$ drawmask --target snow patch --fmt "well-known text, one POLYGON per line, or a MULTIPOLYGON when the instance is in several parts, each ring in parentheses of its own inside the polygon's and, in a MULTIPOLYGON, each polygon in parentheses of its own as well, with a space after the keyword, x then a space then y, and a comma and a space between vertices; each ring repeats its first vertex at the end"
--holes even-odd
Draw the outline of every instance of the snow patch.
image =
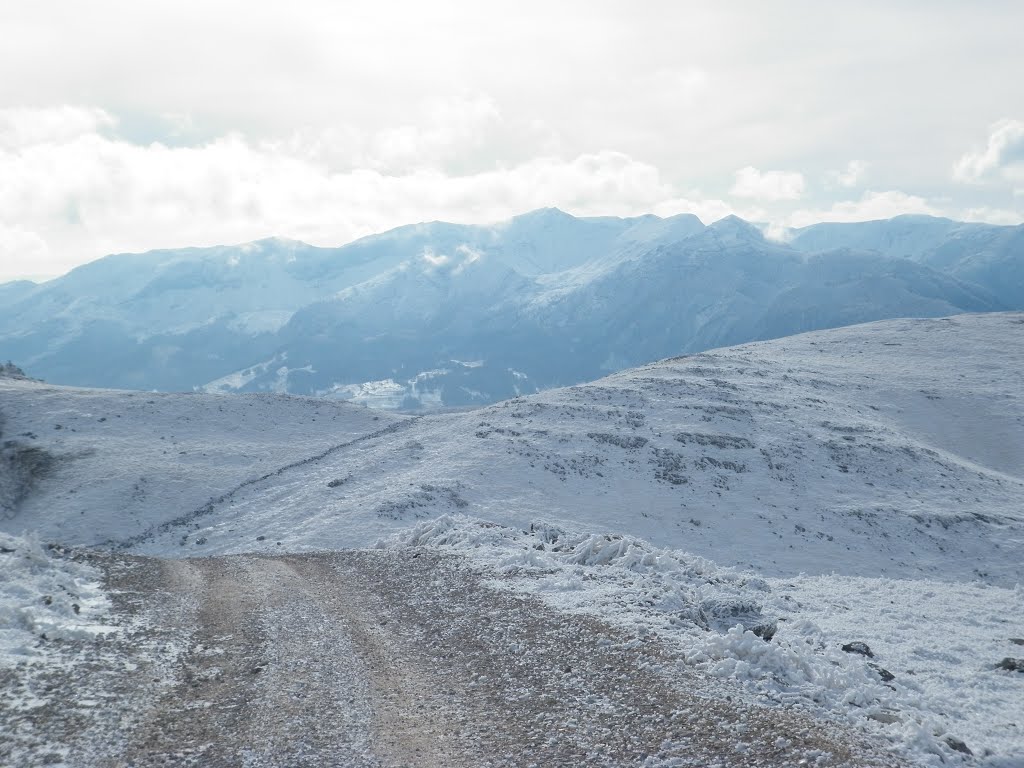
POLYGON ((35 535, 18 537, 0 533, 0 664, 4 665, 43 655, 46 641, 89 638, 112 629, 96 622, 109 610, 108 600, 99 583, 100 573, 93 567, 70 559, 68 550, 44 546, 35 535))

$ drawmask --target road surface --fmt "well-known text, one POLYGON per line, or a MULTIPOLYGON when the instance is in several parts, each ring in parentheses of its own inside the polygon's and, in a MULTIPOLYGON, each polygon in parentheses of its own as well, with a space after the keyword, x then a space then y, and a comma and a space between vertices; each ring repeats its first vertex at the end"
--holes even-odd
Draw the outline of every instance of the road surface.
POLYGON ((382 550, 275 556, 250 555, 182 560, 99 555, 114 595, 118 633, 92 643, 56 643, 60 661, 39 669, 3 670, 0 679, 0 762, 4 765, 262 767, 365 766, 858 766, 900 765, 899 760, 870 749, 850 733, 796 712, 760 706, 726 685, 683 669, 671 651, 658 641, 588 617, 562 614, 532 598, 494 587, 461 560, 426 550, 382 550))

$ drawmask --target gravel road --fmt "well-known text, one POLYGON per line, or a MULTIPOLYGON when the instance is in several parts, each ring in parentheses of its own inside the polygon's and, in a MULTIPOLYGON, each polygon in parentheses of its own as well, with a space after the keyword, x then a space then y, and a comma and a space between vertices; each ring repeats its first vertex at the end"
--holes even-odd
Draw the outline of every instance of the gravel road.
POLYGON ((894 766, 900 762, 859 742, 856 736, 796 712, 762 707, 721 683, 682 671, 671 651, 658 642, 590 618, 560 614, 535 599, 487 587, 485 577, 455 558, 424 550, 380 550, 268 557, 251 555, 187 560, 166 560, 108 555, 98 556, 113 595, 118 631, 91 642, 54 642, 50 663, 0 670, 0 763, 5 765, 266 767, 333 766, 858 766, 894 766))

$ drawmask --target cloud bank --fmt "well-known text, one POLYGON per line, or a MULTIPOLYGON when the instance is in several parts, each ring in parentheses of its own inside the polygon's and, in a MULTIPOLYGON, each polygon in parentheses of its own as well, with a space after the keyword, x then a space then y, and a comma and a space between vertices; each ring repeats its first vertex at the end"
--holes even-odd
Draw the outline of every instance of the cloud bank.
MULTIPOLYGON (((0 263, 34 274, 59 273, 82 261, 112 252, 246 241, 275 234, 331 246, 402 224, 435 219, 482 222, 498 221, 530 209, 556 204, 580 215, 601 214, 638 215, 675 196, 656 168, 622 153, 605 151, 568 158, 538 157, 514 166, 459 175, 445 172, 422 161, 432 153, 442 154, 468 140, 464 122, 454 121, 452 132, 400 130, 357 143, 351 150, 358 156, 368 146, 381 148, 378 154, 363 158, 364 167, 336 171, 324 157, 323 139, 294 135, 285 141, 256 143, 234 133, 195 147, 173 147, 158 143, 139 145, 103 134, 115 121, 100 110, 61 108, 55 110, 0 112, 4 144, 0 151, 0 263)), ((345 150, 341 144, 332 144, 335 153, 345 150)))
MULTIPOLYGON (((101 108, 76 106, 0 110, 0 280, 30 275, 55 275, 107 253, 248 241, 269 236, 283 236, 321 245, 335 245, 404 224, 433 219, 488 224, 536 208, 555 205, 577 215, 622 215, 694 213, 707 223, 731 214, 770 225, 771 232, 823 221, 858 221, 911 213, 945 215, 994 223, 1019 223, 1020 212, 1011 207, 979 206, 953 211, 922 196, 897 190, 865 191, 858 199, 838 200, 827 206, 791 207, 806 196, 808 186, 803 173, 742 167, 726 197, 709 195, 674 184, 653 164, 620 152, 605 150, 566 157, 553 153, 487 169, 451 170, 461 153, 483 145, 502 122, 500 109, 485 97, 437 106, 423 123, 403 125, 373 135, 339 131, 296 131, 282 139, 256 141, 235 131, 193 146, 133 142, 119 135, 119 120, 101 108)), ((1005 120, 994 128, 985 151, 963 156, 957 174, 974 181, 995 173, 1013 173, 1022 142, 1024 123, 1005 120)), ((835 179, 844 188, 858 184, 865 165, 852 160, 835 179)))
POLYGON ((802 196, 804 189, 804 177, 800 172, 770 171, 761 172, 756 167, 748 166, 735 172, 736 181, 731 190, 731 194, 738 197, 770 201, 789 200, 797 200, 802 196))
POLYGON ((968 183, 979 183, 999 176, 1012 181, 1024 182, 1024 120, 1004 119, 992 126, 986 147, 982 150, 965 153, 954 166, 953 175, 956 180, 968 183))

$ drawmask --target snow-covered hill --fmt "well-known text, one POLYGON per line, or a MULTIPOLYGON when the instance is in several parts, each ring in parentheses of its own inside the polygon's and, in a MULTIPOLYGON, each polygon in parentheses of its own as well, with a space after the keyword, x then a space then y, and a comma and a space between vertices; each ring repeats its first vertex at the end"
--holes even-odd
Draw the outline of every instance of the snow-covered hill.
POLYGON ((978 764, 1004 767, 1024 756, 1024 738, 1016 714, 1024 704, 1019 674, 998 666, 1024 637, 1019 609, 1024 562, 1024 313, 999 313, 879 322, 733 347, 649 364, 580 386, 554 390, 460 413, 397 417, 342 403, 282 396, 166 395, 69 389, 23 380, 0 380, 4 441, 1 531, 172 557, 251 552, 275 553, 357 547, 442 548, 502 576, 498 586, 532 594, 561 610, 591 612, 679 646, 689 665, 740 684, 757 697, 848 722, 892 744, 911 764, 948 765, 972 750, 978 764))
POLYGON ((403 418, 346 403, 278 395, 243 395, 237 396, 147 393, 57 387, 29 380, 0 378, 0 528, 11 533, 37 531, 47 539, 94 545, 147 531, 154 523, 180 515, 182 510, 196 509, 250 481, 369 434, 384 432, 403 423, 403 418))
POLYGON ((204 554, 265 549, 369 546, 380 536, 429 517, 456 512, 525 527, 539 519, 566 528, 628 532, 658 543, 768 573, 864 573, 866 558, 873 574, 983 580, 1010 585, 1023 577, 1020 554, 1024 529, 1018 500, 1024 495, 1024 316, 1013 313, 883 322, 758 343, 650 364, 588 384, 515 399, 477 410, 404 420, 336 402, 265 396, 151 395, 56 388, 29 382, 1 382, 7 434, 54 459, 4 531, 29 527, 69 543, 94 544, 108 539, 131 540, 140 552, 204 554), (320 459, 302 461, 335 447, 320 459))
POLYGON ((819 225, 795 232, 791 243, 767 240, 758 227, 732 216, 706 227, 694 215, 580 218, 546 208, 488 227, 433 222, 408 226, 331 249, 273 238, 244 245, 109 256, 38 287, 19 282, 0 287, 0 358, 15 360, 35 375, 55 383, 151 390, 280 392, 354 399, 385 407, 413 409, 475 406, 556 386, 574 384, 667 356, 877 319, 1024 308, 1023 228, 956 223, 922 216, 859 224, 819 225))

